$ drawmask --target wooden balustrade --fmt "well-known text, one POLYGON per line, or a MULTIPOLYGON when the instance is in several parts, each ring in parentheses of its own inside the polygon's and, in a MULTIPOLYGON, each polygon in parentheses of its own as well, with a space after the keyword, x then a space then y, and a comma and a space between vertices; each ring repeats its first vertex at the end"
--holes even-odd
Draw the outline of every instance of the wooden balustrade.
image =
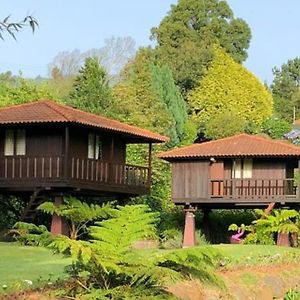
POLYGON ((66 161, 64 156, 40 157, 16 156, 7 156, 0 158, 0 179, 2 182, 6 182, 18 179, 19 180, 41 180, 52 179, 57 181, 62 180, 74 180, 76 181, 99 184, 97 183, 123 186, 136 186, 149 187, 149 169, 145 167, 123 164, 118 164, 101 160, 73 157, 66 161))
POLYGON ((294 179, 228 179, 224 180, 211 180, 211 198, 249 198, 258 197, 256 198, 267 197, 278 198, 283 196, 286 197, 297 197, 297 187, 294 182, 294 179))
POLYGON ((71 158, 71 178, 74 179, 83 181, 102 182, 112 184, 123 185, 144 186, 148 186, 149 182, 149 173, 148 168, 144 167, 124 164, 117 164, 103 161, 99 160, 82 158, 71 158))
POLYGON ((31 179, 60 178, 62 177, 64 165, 63 164, 63 156, 43 157, 14 156, 7 156, 0 159, 0 179, 31 179))

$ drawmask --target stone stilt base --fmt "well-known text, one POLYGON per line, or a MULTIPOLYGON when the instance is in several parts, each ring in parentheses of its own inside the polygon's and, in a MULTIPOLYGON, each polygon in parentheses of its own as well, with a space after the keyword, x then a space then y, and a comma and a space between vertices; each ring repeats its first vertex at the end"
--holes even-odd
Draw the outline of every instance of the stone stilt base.
MULTIPOLYGON (((60 235, 58 234, 68 235, 69 233, 67 224, 65 219, 62 217, 55 214, 52 216, 51 229, 51 233, 54 235, 60 235)), ((54 204, 57 206, 61 205, 63 202, 63 197, 61 196, 58 196, 54 197, 54 204)))
POLYGON ((278 233, 277 238, 277 245, 280 246, 284 246, 288 247, 290 246, 289 235, 290 234, 284 233, 278 233))
POLYGON ((186 209, 185 212, 185 225, 183 239, 183 243, 182 247, 184 248, 193 247, 196 245, 195 228, 195 209, 186 209))

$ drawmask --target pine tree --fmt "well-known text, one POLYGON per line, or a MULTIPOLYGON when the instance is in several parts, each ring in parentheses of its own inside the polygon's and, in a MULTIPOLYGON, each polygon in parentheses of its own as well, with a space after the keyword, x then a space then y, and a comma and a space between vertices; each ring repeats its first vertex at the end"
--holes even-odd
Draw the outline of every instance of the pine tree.
POLYGON ((173 119, 172 125, 166 130, 166 134, 170 136, 171 140, 168 144, 168 146, 174 146, 178 145, 182 141, 184 134, 184 130, 187 119, 187 107, 178 87, 176 85, 171 71, 169 67, 165 65, 159 66, 152 64, 151 67, 153 88, 158 94, 162 102, 165 103, 167 109, 170 115, 173 119))
POLYGON ((108 79, 106 71, 100 65, 96 58, 87 58, 84 65, 79 72, 74 84, 73 89, 70 94, 70 99, 66 102, 77 108, 94 113, 107 115, 110 113, 108 109, 111 104, 112 99, 111 90, 108 79))

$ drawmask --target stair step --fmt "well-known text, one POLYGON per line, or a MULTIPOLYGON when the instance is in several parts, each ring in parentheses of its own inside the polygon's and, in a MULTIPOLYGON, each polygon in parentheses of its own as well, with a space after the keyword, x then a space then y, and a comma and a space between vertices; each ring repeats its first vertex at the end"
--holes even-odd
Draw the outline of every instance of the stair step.
POLYGON ((23 220, 33 220, 38 212, 37 207, 45 201, 45 198, 42 196, 38 196, 39 190, 36 190, 32 195, 27 205, 24 209, 21 215, 20 219, 23 220))

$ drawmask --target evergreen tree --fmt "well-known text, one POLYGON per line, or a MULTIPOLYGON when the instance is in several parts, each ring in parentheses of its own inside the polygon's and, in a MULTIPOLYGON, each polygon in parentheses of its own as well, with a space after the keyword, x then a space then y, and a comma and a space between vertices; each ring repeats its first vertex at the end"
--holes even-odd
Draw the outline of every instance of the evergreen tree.
POLYGON ((153 64, 151 65, 152 77, 152 82, 154 90, 157 92, 161 100, 164 102, 169 113, 173 119, 173 125, 167 129, 166 134, 170 137, 171 141, 167 144, 170 146, 175 146, 179 144, 182 140, 184 136, 185 124, 187 121, 187 107, 178 87, 176 85, 171 71, 169 67, 165 65, 161 67, 153 64))
POLYGON ((275 112, 282 118, 291 123, 293 119, 293 109, 296 108, 296 117, 300 117, 300 57, 288 60, 286 64, 285 62, 280 68, 273 68, 274 79, 271 88, 274 98, 274 102, 275 112))
MULTIPOLYGON (((272 115, 273 101, 272 96, 263 84, 250 72, 241 65, 237 63, 219 47, 215 47, 214 55, 214 59, 206 75, 200 83, 199 87, 190 92, 188 96, 188 100, 192 111, 193 117, 199 128, 204 128, 204 133, 207 129, 207 121, 210 125, 211 119, 216 119, 218 116, 226 114, 227 116, 231 113, 232 117, 231 122, 223 122, 225 118, 219 118, 222 122, 224 126, 219 126, 219 130, 226 131, 225 126, 233 127, 231 123, 239 121, 241 131, 255 132, 260 129, 263 121, 272 115), (241 126, 244 120, 245 122, 244 127, 241 126)), ((210 137, 215 138, 218 134, 209 132, 210 137)), ((217 126, 212 122, 213 127, 217 126)), ((228 134, 231 132, 229 129, 228 134)))
POLYGON ((108 109, 111 104, 112 99, 111 90, 108 80, 106 71, 100 65, 96 58, 87 58, 83 67, 80 69, 79 74, 76 78, 69 98, 66 102, 79 109, 95 113, 107 115, 110 113, 108 109))

